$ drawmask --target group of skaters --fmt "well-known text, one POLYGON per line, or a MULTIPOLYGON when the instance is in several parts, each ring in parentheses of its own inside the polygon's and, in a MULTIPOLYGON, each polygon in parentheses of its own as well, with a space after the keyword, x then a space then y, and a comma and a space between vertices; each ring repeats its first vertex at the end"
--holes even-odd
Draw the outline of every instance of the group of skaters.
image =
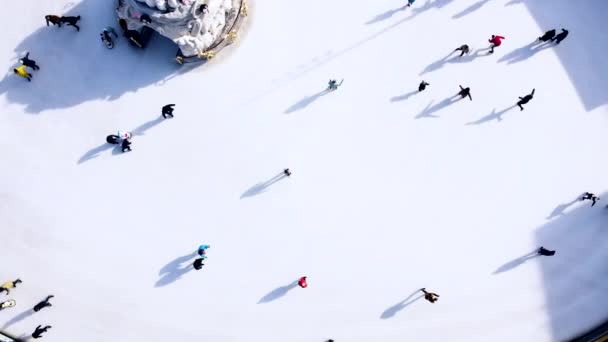
MULTIPOLYGON (((568 30, 564 29, 557 35, 555 29, 551 29, 538 38, 536 41, 541 43, 554 42, 558 44, 568 36, 569 32, 568 30)), ((492 35, 488 41, 490 44, 488 54, 494 53, 494 49, 502 45, 502 41, 506 39, 504 36, 496 35, 492 35)), ((534 98, 535 88, 530 93, 519 98, 516 104, 522 112, 524 109, 523 105, 531 101, 534 98)), ((459 57, 463 57, 463 56, 471 53, 470 45, 464 44, 454 50, 454 52, 460 51, 459 57)), ((460 96, 462 98, 469 97, 472 102, 472 98, 470 92, 470 88, 464 88, 460 85, 460 90, 456 96, 460 96)), ((423 80, 419 85, 418 89, 419 93, 423 91, 431 84, 423 80)), ((414 1, 408 0, 410 1, 408 5, 411 5, 414 1)))
MULTIPOLYGON (((11 290, 15 289, 18 284, 22 283, 21 279, 17 278, 17 279, 13 281, 9 281, 1 285, 0 286, 0 294, 6 291, 6 295, 10 295, 11 290)), ((34 313, 38 312, 43 309, 47 307, 51 307, 53 305, 49 302, 55 295, 48 295, 45 299, 37 303, 32 309, 34 313)), ((43 333, 47 332, 48 328, 49 329, 53 327, 49 325, 41 326, 43 325, 38 325, 30 336, 35 339, 41 338, 43 333)), ((16 305, 16 301, 13 299, 9 299, 0 303, 0 311, 14 306, 16 305)))

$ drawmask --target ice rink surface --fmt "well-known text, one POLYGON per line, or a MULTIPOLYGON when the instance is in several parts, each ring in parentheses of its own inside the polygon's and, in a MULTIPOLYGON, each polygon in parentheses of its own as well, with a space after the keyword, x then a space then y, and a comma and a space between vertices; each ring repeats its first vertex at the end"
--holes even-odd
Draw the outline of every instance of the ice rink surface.
POLYGON ((608 212, 604 198, 594 207, 576 197, 588 190, 608 199, 608 162, 605 157, 608 121, 607 2, 602 0, 419 0, 408 10, 400 0, 356 2, 341 0, 253 0, 246 32, 235 46, 204 66, 181 68, 174 63, 175 47, 157 36, 145 51, 133 50, 122 37, 111 51, 98 40, 104 26, 117 27, 113 1, 21 0, 16 8, 0 12, 4 25, 0 61, 7 75, 0 81, 0 216, 1 250, 0 283, 19 277, 24 281, 10 295, 18 305, 0 312, 0 329, 21 337, 31 334, 38 324, 52 324, 43 341, 130 342, 191 341, 234 342, 320 342, 332 337, 337 342, 464 341, 564 341, 608 318, 606 299, 608 263, 608 212), (119 129, 134 131, 133 152, 124 154, 105 143, 105 137, 119 129), (12 69, 27 50, 40 66, 31 83, 12 74, 12 69), (545 30, 568 28, 571 34, 559 46, 531 46, 545 30), (82 15, 79 33, 72 27, 45 27, 46 14, 82 15), (210 243, 206 265, 198 272, 190 267, 199 243, 210 243), (554 257, 520 259, 541 245, 558 251, 554 257), (507 37, 492 56, 483 51, 492 33, 507 37), (473 101, 448 102, 461 85, 471 87, 473 101), (51 293, 53 306, 32 315, 29 308, 51 293), (437 304, 428 303, 415 292, 422 287, 441 295, 437 304), (160 120, 161 106, 176 103, 174 120, 160 120), (534 88, 536 97, 521 111, 513 104, 534 88), (345 81, 337 92, 322 94, 330 77, 345 81), (450 52, 467 42, 474 54, 460 58, 450 52), (292 282, 307 275, 309 288, 293 287, 292 282), (294 175, 275 181, 271 179, 288 167, 294 175), (421 80, 431 83, 423 93, 416 92, 421 80))

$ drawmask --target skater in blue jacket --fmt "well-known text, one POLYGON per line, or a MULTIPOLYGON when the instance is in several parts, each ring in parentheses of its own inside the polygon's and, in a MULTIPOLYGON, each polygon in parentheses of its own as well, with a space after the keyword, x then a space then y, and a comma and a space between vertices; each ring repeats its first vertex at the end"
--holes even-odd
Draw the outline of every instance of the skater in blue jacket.
POLYGON ((204 245, 200 245, 198 249, 198 254, 201 258, 205 259, 206 257, 206 251, 209 247, 210 249, 210 245, 202 244, 204 245))

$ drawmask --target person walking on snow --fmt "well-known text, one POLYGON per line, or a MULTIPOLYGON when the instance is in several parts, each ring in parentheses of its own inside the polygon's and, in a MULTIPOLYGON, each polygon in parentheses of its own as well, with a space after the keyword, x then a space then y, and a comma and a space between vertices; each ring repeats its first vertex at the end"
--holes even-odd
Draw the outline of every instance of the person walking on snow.
POLYGON ((307 283, 307 278, 308 277, 305 276, 301 277, 298 281, 298 285, 302 288, 306 288, 308 286, 307 283))
POLYGON ((175 104, 168 104, 162 107, 162 114, 163 118, 167 119, 168 118, 172 118, 174 117, 173 112, 175 104))
POLYGON ((132 151, 131 145, 132 143, 130 139, 131 138, 125 138, 124 140, 123 138, 121 145, 121 149, 123 153, 132 151))
POLYGON ((592 202, 592 206, 591 204, 592 208, 600 198, 593 194, 588 192, 585 192, 581 198, 580 200, 582 201, 587 200, 591 200, 592 202))
POLYGON ((419 86, 418 91, 421 92, 425 90, 428 85, 430 85, 430 84, 424 81, 422 81, 419 86))
POLYGON ((470 93, 470 87, 464 88, 460 85, 459 84, 460 89, 461 89, 458 94, 459 96, 460 94, 461 98, 464 98, 468 96, 472 102, 472 97, 470 93))
POLYGON ((60 19, 60 25, 59 25, 60 27, 62 23, 66 23, 68 26, 72 26, 74 27, 79 31, 80 29, 77 23, 81 18, 80 16, 62 16, 60 19))
POLYGON ((35 340, 36 339, 43 337, 42 334, 46 332, 48 329, 52 328, 52 327, 48 325, 43 328, 41 327, 43 326, 39 325, 32 334, 32 336, 35 340))
POLYGON ((204 245, 200 245, 198 249, 198 254, 201 258, 205 259, 206 257, 206 251, 209 247, 210 249, 210 245, 202 244, 204 245))
POLYGON ((34 70, 38 70, 40 69, 38 65, 37 65, 35 61, 28 58, 30 53, 28 51, 25 56, 21 59, 19 60, 21 64, 31 68, 34 70))
POLYGON ((502 44, 502 40, 507 38, 504 38, 506 37, 496 35, 492 35, 491 39, 489 39, 489 41, 492 45, 491 44, 490 54, 494 53, 494 48, 499 46, 502 44))
POLYGON ((14 73, 26 79, 31 83, 32 75, 25 70, 26 69, 26 65, 21 65, 21 66, 14 69, 14 73))
POLYGON ((286 174, 284 175, 288 177, 291 176, 292 172, 291 174, 291 171, 287 168, 283 170, 283 173, 286 174))
POLYGON ((470 47, 467 45, 465 44, 454 50, 455 51, 461 51, 461 53, 459 57, 463 57, 462 56, 469 53, 470 51, 470 47))
POLYGON ((424 298, 428 301, 432 303, 435 303, 438 299, 440 297, 438 294, 434 293, 427 292, 425 288, 420 289, 424 294, 424 298))
POLYGON ((193 266, 195 270, 200 270, 204 265, 203 261, 205 260, 202 258, 198 258, 193 262, 193 266))
POLYGON ((561 32, 551 39, 551 41, 555 41, 556 44, 558 44, 568 36, 569 32, 568 30, 562 28, 561 30, 562 30, 561 32))
POLYGON ((531 93, 527 95, 526 95, 522 98, 523 97, 519 97, 520 100, 517 102, 517 106, 519 106, 521 111, 525 110, 524 109, 522 105, 528 103, 531 99, 532 101, 535 91, 535 89, 533 89, 531 93))
POLYGON ((33 309, 35 313, 36 312, 37 312, 43 309, 43 308, 52 306, 52 304, 48 301, 55 296, 51 295, 48 295, 46 299, 42 301, 35 305, 33 309))
POLYGON ((538 251, 538 254, 542 256, 552 256, 557 252, 554 250, 548 250, 541 246, 538 251))
POLYGON ((6 294, 9 295, 10 291, 10 289, 15 288, 18 283, 22 283, 23 282, 19 279, 16 279, 15 281, 3 283, 0 287, 0 293, 1 293, 6 290, 6 294))
POLYGON ((556 33, 556 31, 555 29, 551 29, 538 38, 539 41, 546 42, 551 40, 555 37, 556 33))
POLYGON ((332 79, 328 82, 328 86, 327 90, 329 91, 333 91, 337 90, 340 85, 341 85, 343 81, 341 81, 338 85, 337 80, 333 79, 332 79))

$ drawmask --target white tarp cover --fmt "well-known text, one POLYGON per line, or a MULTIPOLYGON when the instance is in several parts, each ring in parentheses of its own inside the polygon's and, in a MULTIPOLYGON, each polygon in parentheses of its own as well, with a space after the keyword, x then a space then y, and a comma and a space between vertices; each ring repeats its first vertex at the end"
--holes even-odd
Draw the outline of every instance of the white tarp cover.
POLYGON ((227 18, 232 15, 236 9, 233 0, 123 0, 117 10, 119 17, 126 20, 129 29, 138 30, 145 25, 174 41, 179 46, 184 56, 192 56, 208 49, 221 35, 226 24, 227 18), (149 15, 152 22, 148 24, 142 23, 140 17, 145 14, 149 15), (208 10, 203 13, 200 9, 203 4, 207 5, 208 10))

